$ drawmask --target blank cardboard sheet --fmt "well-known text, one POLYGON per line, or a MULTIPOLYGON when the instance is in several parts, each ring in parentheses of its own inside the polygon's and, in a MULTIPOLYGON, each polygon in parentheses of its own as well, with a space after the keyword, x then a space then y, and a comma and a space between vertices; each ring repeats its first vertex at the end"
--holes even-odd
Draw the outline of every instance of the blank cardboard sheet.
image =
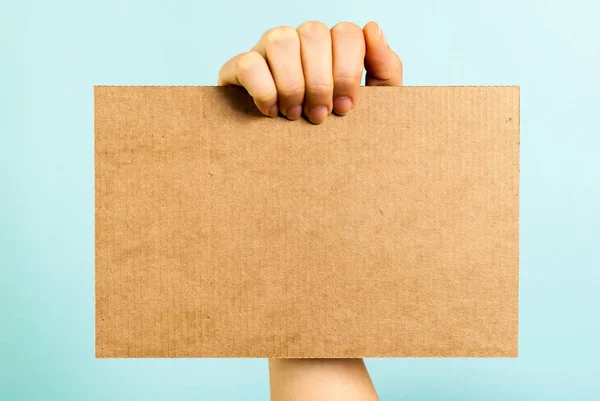
POLYGON ((330 116, 322 125, 261 116, 244 89, 216 87, 95 87, 95 250, 96 356, 101 357, 517 357, 518 345, 519 87, 433 87, 361 88, 359 105, 346 117, 330 116))

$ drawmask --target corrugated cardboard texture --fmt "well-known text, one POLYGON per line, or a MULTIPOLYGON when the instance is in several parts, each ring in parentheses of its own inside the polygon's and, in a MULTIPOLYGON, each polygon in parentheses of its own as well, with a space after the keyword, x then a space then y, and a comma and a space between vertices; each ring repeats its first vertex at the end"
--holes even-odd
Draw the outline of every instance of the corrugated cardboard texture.
POLYGON ((237 88, 193 87, 95 87, 96 289, 96 354, 103 357, 517 357, 518 274, 519 87, 432 87, 362 88, 359 106, 346 117, 330 117, 321 125, 261 117, 244 90, 237 88))

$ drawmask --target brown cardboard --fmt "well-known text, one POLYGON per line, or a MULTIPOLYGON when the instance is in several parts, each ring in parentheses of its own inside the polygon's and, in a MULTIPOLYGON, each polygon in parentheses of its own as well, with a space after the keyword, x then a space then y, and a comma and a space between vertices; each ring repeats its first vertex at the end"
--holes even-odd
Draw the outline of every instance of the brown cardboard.
POLYGON ((243 89, 206 87, 95 87, 96 289, 96 356, 101 357, 517 357, 518 304, 519 87, 432 87, 362 88, 358 107, 346 117, 331 116, 321 125, 261 116, 243 89))

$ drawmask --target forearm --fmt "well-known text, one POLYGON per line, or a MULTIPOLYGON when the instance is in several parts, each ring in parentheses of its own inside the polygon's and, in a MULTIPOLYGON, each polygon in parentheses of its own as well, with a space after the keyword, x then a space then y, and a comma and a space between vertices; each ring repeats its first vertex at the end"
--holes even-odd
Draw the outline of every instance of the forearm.
POLYGON ((363 359, 269 359, 269 366, 271 397, 272 401, 368 401, 377 401, 378 397, 364 363, 363 359))

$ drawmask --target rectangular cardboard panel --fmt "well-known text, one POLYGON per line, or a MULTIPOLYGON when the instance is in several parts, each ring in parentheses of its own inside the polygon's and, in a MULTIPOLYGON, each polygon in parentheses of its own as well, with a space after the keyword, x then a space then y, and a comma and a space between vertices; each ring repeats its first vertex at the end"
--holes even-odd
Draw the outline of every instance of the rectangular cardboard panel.
POLYGON ((517 357, 518 346, 519 87, 391 87, 361 88, 359 105, 346 117, 330 116, 322 125, 261 116, 244 90, 237 88, 197 87, 95 87, 95 144, 96 356, 103 357, 517 357))

